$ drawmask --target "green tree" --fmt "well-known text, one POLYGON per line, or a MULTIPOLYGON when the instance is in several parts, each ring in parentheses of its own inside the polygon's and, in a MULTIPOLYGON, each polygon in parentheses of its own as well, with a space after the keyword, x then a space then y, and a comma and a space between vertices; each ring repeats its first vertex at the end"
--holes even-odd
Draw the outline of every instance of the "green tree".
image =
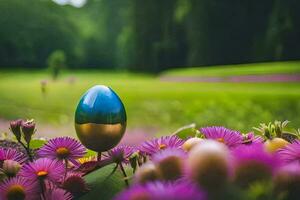
POLYGON ((178 57, 178 50, 180 47, 178 42, 177 31, 178 29, 175 22, 175 10, 177 1, 171 0, 160 1, 158 0, 144 0, 146 1, 133 0, 132 21, 135 55, 134 61, 132 65, 133 69, 153 72, 157 72, 165 68, 176 65, 173 61, 178 57))
POLYGON ((284 59, 292 60, 300 58, 300 46, 298 45, 300 42, 300 15, 299 8, 300 10, 300 5, 299 1, 291 0, 282 1, 284 0, 276 0, 272 8, 272 12, 269 19, 268 29, 265 35, 264 42, 265 46, 264 50, 265 50, 264 54, 268 60, 286 60, 284 59))
POLYGON ((263 1, 255 0, 247 0, 243 1, 231 0, 190 0, 191 4, 191 9, 187 19, 187 37, 189 49, 188 56, 188 65, 194 66, 236 63, 240 63, 253 61, 257 61, 256 52, 262 47, 261 40, 265 33, 270 13, 271 13, 273 0, 267 0, 263 1))
POLYGON ((64 9, 51 1, 29 0, 11 0, 7 1, 0 1, 0 22, 1 26, 0 37, 0 67, 45 67, 47 58, 50 53, 57 49, 61 49, 66 53, 67 57, 74 58, 69 60, 69 65, 74 65, 76 62, 76 54, 75 49, 77 45, 77 31, 73 24, 69 20, 67 14, 64 9))
POLYGON ((62 69, 66 67, 66 57, 64 51, 60 50, 56 50, 50 54, 47 60, 48 68, 50 70, 53 80, 56 80, 61 72, 62 69))

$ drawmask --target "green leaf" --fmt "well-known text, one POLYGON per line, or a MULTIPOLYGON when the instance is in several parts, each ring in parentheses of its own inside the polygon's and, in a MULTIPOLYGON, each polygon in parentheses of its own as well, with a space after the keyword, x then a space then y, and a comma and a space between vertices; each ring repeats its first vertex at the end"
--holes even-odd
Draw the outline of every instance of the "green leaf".
POLYGON ((182 139, 186 139, 190 137, 195 137, 199 132, 196 128, 196 124, 194 123, 192 124, 190 124, 182 127, 177 130, 172 134, 175 135, 176 135, 182 139))
POLYGON ((43 146, 47 141, 45 140, 38 139, 35 139, 31 140, 30 144, 30 148, 33 149, 37 149, 43 146))
POLYGON ((116 166, 115 164, 111 164, 100 169, 85 176, 85 179, 91 190, 86 194, 77 199, 80 200, 89 200, 94 199, 109 200, 111 199, 118 193, 126 187, 124 180, 124 178, 121 172, 118 168, 114 174, 112 176, 111 173, 116 166))

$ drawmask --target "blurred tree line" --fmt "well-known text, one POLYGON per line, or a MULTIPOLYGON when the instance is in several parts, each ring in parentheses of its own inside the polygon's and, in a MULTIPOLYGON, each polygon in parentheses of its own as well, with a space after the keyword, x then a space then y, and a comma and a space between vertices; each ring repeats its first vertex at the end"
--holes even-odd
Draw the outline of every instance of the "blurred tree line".
POLYGON ((174 67, 211 65, 281 60, 291 60, 300 59, 300 1, 294 0, 157 0, 89 0, 83 8, 76 8, 69 6, 60 6, 49 0, 0 0, 0 67, 24 67, 41 68, 45 67, 50 55, 57 51, 64 52, 68 66, 74 68, 111 68, 155 72, 174 67))

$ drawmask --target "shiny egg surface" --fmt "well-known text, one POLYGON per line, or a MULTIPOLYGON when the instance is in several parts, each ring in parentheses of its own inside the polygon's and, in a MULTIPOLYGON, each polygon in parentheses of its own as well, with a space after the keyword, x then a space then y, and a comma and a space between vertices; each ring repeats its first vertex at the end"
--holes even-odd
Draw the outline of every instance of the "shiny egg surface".
POLYGON ((125 108, 121 100, 117 94, 110 88, 106 86, 102 85, 96 85, 88 90, 81 98, 78 104, 75 114, 75 127, 77 135, 79 139, 87 148, 97 152, 101 152, 106 151, 116 146, 120 141, 125 133, 127 120, 125 108))

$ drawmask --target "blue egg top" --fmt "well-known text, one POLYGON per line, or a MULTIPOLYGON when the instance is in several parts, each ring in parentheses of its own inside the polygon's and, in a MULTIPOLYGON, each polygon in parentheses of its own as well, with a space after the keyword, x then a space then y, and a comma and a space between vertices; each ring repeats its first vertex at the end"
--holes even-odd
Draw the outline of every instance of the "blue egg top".
POLYGON ((90 123, 105 124, 111 124, 122 123, 126 122, 126 112, 123 104, 121 100, 115 92, 110 88, 106 86, 102 85, 96 85, 88 90, 81 98, 76 110, 75 117, 75 123, 80 124, 90 123))

